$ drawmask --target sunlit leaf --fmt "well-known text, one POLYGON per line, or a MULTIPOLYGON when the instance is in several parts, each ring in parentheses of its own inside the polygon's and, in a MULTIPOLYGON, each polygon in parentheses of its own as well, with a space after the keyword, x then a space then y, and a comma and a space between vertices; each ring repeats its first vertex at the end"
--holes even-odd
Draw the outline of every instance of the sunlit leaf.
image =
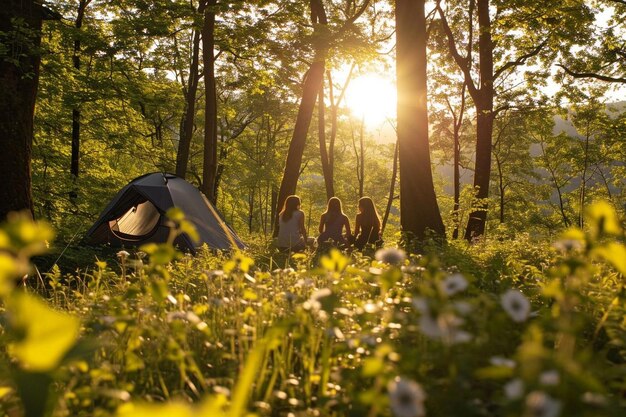
POLYGON ((198 243, 200 240, 200 238, 196 228, 191 222, 185 220, 181 220, 179 227, 180 231, 187 234, 192 240, 194 243, 198 243))
POLYGON ((614 207, 606 201, 601 200, 588 207, 587 214, 592 228, 596 236, 605 234, 612 235, 620 235, 622 230, 621 226, 614 207))
POLYGON ((326 270, 330 272, 341 272, 349 265, 350 258, 346 257, 342 252, 335 248, 333 248, 329 254, 322 257, 320 261, 321 266, 326 270))
POLYGON ((598 247, 593 252, 610 263, 615 269, 623 275, 626 276, 626 247, 622 244, 615 242, 610 242, 605 245, 598 247))
POLYGON ((166 211, 166 216, 170 219, 178 223, 179 222, 183 221, 185 218, 184 212, 179 208, 177 207, 172 207, 166 211))
POLYGON ((9 308, 11 328, 15 333, 21 335, 21 339, 9 346, 11 354, 18 359, 22 367, 31 371, 44 372, 55 369, 68 351, 74 345, 79 334, 80 322, 78 318, 52 309, 41 300, 34 296, 24 293, 15 293, 9 301, 9 308))
POLYGON ((119 407, 117 414, 118 417, 193 417, 196 415, 188 404, 173 402, 162 404, 139 404, 127 403, 119 407))
POLYGON ((4 253, 0 253, 0 296, 5 296, 11 291, 14 286, 14 279, 17 273, 17 268, 14 261, 13 257, 9 256, 10 255, 4 253))
MULTIPOLYGON (((6 236, 9 240, 9 246, 14 250, 21 251, 25 251, 30 255, 34 255, 44 253, 47 249, 47 242, 54 238, 54 231, 46 222, 34 222, 27 213, 11 213, 6 224, 5 229, 6 236)), ((0 244, 7 246, 6 238, 0 238, 0 244)))
POLYGON ((0 399, 1 399, 12 392, 13 391, 11 387, 4 386, 0 386, 0 399))

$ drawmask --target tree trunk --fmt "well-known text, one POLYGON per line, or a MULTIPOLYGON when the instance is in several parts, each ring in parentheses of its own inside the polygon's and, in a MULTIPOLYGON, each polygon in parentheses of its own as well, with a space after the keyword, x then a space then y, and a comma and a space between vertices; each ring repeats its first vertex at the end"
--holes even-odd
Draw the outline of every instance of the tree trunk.
POLYGON ((215 25, 215 7, 218 0, 207 0, 202 31, 203 59, 203 68, 205 87, 205 116, 204 139, 203 178, 201 190, 214 205, 216 202, 215 186, 217 173, 217 149, 218 145, 217 136, 217 100, 215 70, 215 57, 214 53, 215 41, 214 33, 215 25))
POLYGON ((454 194, 453 217, 454 229, 452 235, 452 239, 458 239, 460 223, 459 213, 460 207, 460 154, 461 150, 460 141, 460 133, 463 123, 465 113, 466 93, 466 86, 464 82, 461 89, 461 102, 458 115, 456 113, 449 100, 446 99, 448 106, 453 117, 453 180, 454 194))
POLYGON ((477 136, 474 187, 476 191, 477 204, 470 214, 465 234, 465 239, 470 241, 484 234, 487 216, 487 200, 489 192, 489 184, 490 180, 493 124, 494 73, 493 62, 493 45, 491 37, 491 24, 489 14, 489 0, 477 0, 477 7, 479 30, 479 62, 480 88, 474 99, 477 112, 477 136))
POLYGON ((16 45, 9 46, 8 54, 18 57, 19 62, 10 62, 6 60, 0 60, 0 118, 0 132, 2 132, 3 148, 0 157, 0 176, 4 184, 0 187, 0 220, 4 220, 11 211, 27 210, 33 216, 33 205, 31 193, 31 157, 33 137, 33 121, 38 82, 40 57, 37 52, 40 41, 40 33, 42 21, 42 7, 40 3, 32 0, 7 0, 0 9, 0 31, 9 35, 16 30, 11 19, 22 19, 29 29, 34 31, 33 36, 16 45))
MULTIPOLYGON (((187 91, 185 93, 185 106, 176 161, 176 175, 182 178, 186 176, 195 117, 195 108, 199 75, 198 69, 199 65, 200 33, 198 30, 194 30, 193 36, 192 59, 189 70, 187 91)), ((203 12, 201 5, 198 12, 203 12)))
POLYGON ((551 179, 557 192, 558 197, 559 201, 559 208, 565 228, 570 226, 570 221, 565 211, 565 203, 563 199, 563 195, 562 191, 561 186, 558 181, 557 175, 555 169, 551 165, 543 143, 542 141, 540 144, 542 152, 542 156, 544 160, 545 166, 549 173, 550 173, 551 179))
POLYGON ((399 148, 397 140, 394 147, 393 166, 391 180, 388 199, 387 204, 383 218, 382 223, 381 230, 381 234, 383 234, 387 223, 391 208, 393 203, 395 191, 395 184, 397 179, 398 157, 398 150, 399 148))
POLYGON ((453 216, 454 226, 453 234, 452 235, 453 239, 457 239, 459 234, 459 226, 460 218, 459 220, 460 200, 460 143, 459 132, 455 125, 454 138, 454 165, 453 169, 454 195, 453 216))
POLYGON ((351 66, 345 82, 337 100, 335 100, 333 84, 331 72, 327 70, 327 76, 329 84, 329 97, 331 112, 331 129, 328 150, 328 159, 329 165, 328 169, 330 182, 333 186, 333 193, 334 191, 334 167, 335 143, 337 134, 338 122, 338 107, 343 98, 351 80, 356 63, 354 61, 351 66))
POLYGON ((499 219, 500 223, 505 223, 505 191, 506 187, 504 183, 504 179, 501 160, 496 154, 496 163, 498 175, 498 180, 499 202, 499 219))
MULTIPOLYGON (((288 196, 295 193, 301 166, 303 153, 315 103, 322 80, 324 69, 324 65, 323 61, 314 61, 307 73, 304 83, 302 98, 300 104, 295 126, 287 156, 286 164, 278 195, 277 206, 277 215, 281 209, 284 202, 288 196)), ((275 221, 274 234, 277 235, 278 216, 276 215, 275 221)))
MULTIPOLYGON (((316 50, 314 60, 306 74, 303 86, 303 90, 293 134, 289 148, 285 168, 278 195, 273 235, 278 236, 278 215, 287 197, 295 193, 299 176, 306 139, 312 116, 317 96, 322 85, 325 65, 324 60, 327 51, 323 47, 316 50)), ((321 0, 311 0, 310 4, 311 12, 311 20, 314 25, 318 24, 327 25, 327 20, 325 11, 321 0)))
MULTIPOLYGON (((79 176, 80 156, 80 120, 81 116, 80 103, 79 104, 77 95, 74 99, 74 106, 72 110, 72 132, 71 155, 71 164, 70 171, 75 180, 79 176)), ((76 70, 76 75, 79 75, 80 69, 80 60, 81 46, 80 31, 83 22, 85 11, 91 0, 80 0, 75 23, 76 34, 74 39, 73 62, 74 69, 76 70)), ((75 196, 75 191, 71 194, 75 196)))
POLYGON ((399 147, 401 223, 403 231, 421 239, 425 236, 427 228, 444 237, 445 231, 436 198, 432 176, 429 148, 427 102, 427 80, 425 0, 416 1, 406 0, 396 0, 396 47, 397 59, 396 63, 398 100, 397 130, 399 147))
POLYGON ((255 210, 255 194, 256 188, 254 185, 249 192, 248 199, 248 227, 249 233, 253 233, 254 208, 255 210))
POLYGON ((589 145, 590 137, 589 126, 587 126, 585 139, 583 167, 581 179, 581 184, 579 192, 579 204, 578 227, 583 228, 584 224, 584 212, 586 196, 586 191, 587 173, 589 161, 589 145))
POLYGON ((359 198, 363 197, 364 193, 364 177, 365 170, 364 168, 365 160, 364 137, 364 116, 361 121, 359 141, 360 149, 360 153, 359 157, 360 161, 359 168, 359 198))
POLYGON ((322 83, 319 90, 318 107, 318 132, 320 153, 322 168, 325 184, 327 200, 334 196, 333 174, 330 168, 329 161, 329 157, 326 142, 325 109, 324 96, 323 77, 322 79, 322 83))

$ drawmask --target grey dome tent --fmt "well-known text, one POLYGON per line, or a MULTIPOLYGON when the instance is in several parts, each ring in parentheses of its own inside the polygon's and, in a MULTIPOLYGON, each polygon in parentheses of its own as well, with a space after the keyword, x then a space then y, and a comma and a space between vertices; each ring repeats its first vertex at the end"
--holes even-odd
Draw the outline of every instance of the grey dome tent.
POLYGON ((182 249, 192 251, 206 243, 210 248, 225 250, 235 247, 244 248, 245 246, 232 229, 224 222, 219 213, 199 190, 182 178, 172 174, 152 173, 135 178, 117 194, 103 211, 99 218, 86 234, 86 242, 93 244, 110 244, 114 246, 137 246, 150 242, 166 242, 170 232, 165 212, 172 207, 178 207, 183 211, 187 220, 193 223, 197 230, 200 238, 200 242, 195 242, 185 233, 178 236, 174 243, 182 249))

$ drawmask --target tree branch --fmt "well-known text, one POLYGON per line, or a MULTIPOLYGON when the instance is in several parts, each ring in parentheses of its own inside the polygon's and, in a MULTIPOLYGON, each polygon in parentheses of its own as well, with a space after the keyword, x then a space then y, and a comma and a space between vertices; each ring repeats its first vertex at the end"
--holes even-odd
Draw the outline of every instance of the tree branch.
POLYGON ((561 67, 566 73, 574 78, 592 78, 597 79, 601 81, 619 83, 626 83, 626 78, 616 77, 607 76, 590 72, 576 72, 568 68, 562 64, 557 64, 557 66, 561 67))
POLYGON ((515 66, 518 66, 523 64, 530 58, 537 55, 545 46, 549 39, 549 35, 548 37, 528 53, 524 54, 519 57, 514 61, 510 61, 505 64, 500 68, 496 70, 494 76, 494 80, 498 78, 502 73, 515 66))
POLYGON ((452 31, 449 25, 439 1, 438 0, 436 7, 439 13, 448 42, 449 51, 455 61, 463 73, 465 82, 468 88, 468 91, 474 100, 477 100, 479 91, 474 84, 470 72, 470 62, 468 57, 462 57, 457 48, 452 31))

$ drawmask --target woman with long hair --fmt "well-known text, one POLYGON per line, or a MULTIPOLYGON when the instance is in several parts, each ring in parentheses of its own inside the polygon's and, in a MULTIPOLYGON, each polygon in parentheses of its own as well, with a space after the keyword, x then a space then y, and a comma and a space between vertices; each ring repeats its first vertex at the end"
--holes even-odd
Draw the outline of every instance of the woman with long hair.
POLYGON ((361 251, 367 244, 375 245, 379 245, 381 241, 380 228, 381 230, 381 221, 371 197, 362 197, 358 203, 358 208, 359 212, 356 217, 355 224, 355 247, 361 251))
POLYGON ((326 212, 321 215, 319 227, 320 235, 317 240, 320 245, 330 245, 345 246, 351 237, 350 223, 348 217, 343 213, 341 201, 338 197, 331 197, 328 201, 326 212), (343 233, 345 227, 345 237, 343 233))
POLYGON ((299 197, 295 195, 289 195, 286 199, 279 215, 279 228, 277 240, 277 245, 280 250, 287 251, 303 251, 306 246, 307 236, 305 226, 305 221, 304 212, 300 210, 301 201, 299 197))

